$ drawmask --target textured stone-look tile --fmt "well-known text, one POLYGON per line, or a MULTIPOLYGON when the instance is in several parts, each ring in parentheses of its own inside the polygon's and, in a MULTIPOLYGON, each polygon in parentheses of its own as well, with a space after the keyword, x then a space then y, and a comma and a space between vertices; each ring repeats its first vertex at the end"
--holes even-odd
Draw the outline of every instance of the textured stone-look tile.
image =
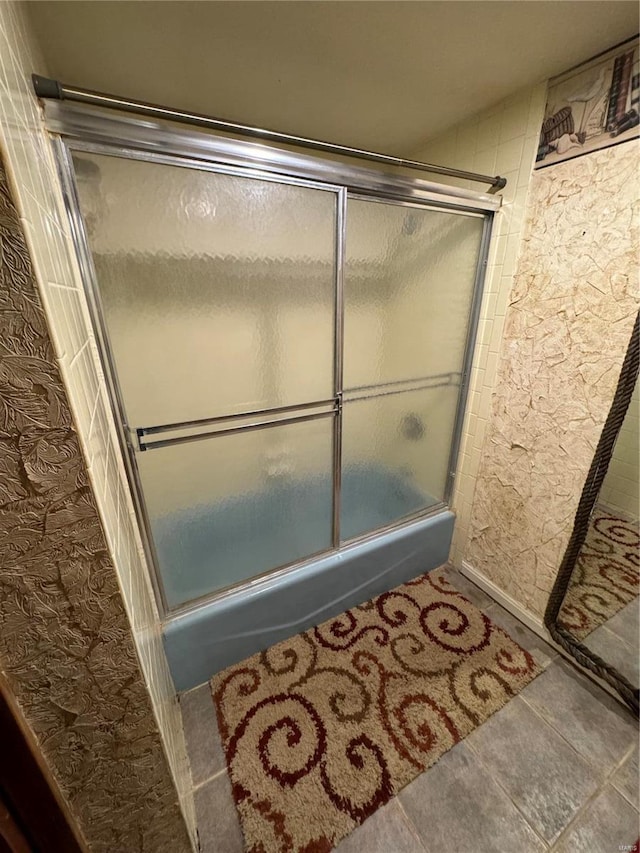
POLYGON ((585 646, 615 668, 629 681, 635 686, 639 685, 640 665, 639 652, 637 644, 633 647, 617 635, 609 631, 608 624, 602 626, 591 633, 582 641, 585 646))
POLYGON ((522 697, 530 704, 591 764, 596 768, 601 776, 617 765, 637 739, 637 724, 629 711, 600 688, 579 673, 566 661, 558 659, 522 692, 522 697))
POLYGON ((226 768, 226 763, 220 739, 210 687, 208 683, 180 695, 180 703, 192 776, 193 785, 197 786, 226 768))
POLYGON ((233 802, 230 783, 227 773, 222 773, 195 790, 196 815, 201 853, 243 853, 244 849, 242 834, 235 806, 233 802))
POLYGON ((477 851, 483 853, 502 853, 512 850, 522 853, 536 853, 544 850, 545 846, 524 819, 513 803, 500 788, 463 741, 443 756, 439 761, 400 792, 399 798, 407 815, 419 832, 428 853, 441 853, 445 851, 477 851))
POLYGON ((639 305, 637 278, 638 212, 637 203, 637 144, 616 145, 533 173, 528 191, 526 218, 516 271, 505 317, 497 374, 475 487, 465 560, 531 612, 542 616, 569 538, 580 494, 613 397, 639 305))
POLYGON ((490 619, 506 631, 517 643, 530 652, 536 662, 545 669, 557 656, 555 650, 541 638, 506 610, 494 602, 489 608, 485 610, 490 619))
POLYGON ((636 744, 632 754, 627 758, 619 769, 614 774, 611 780, 614 787, 637 809, 640 807, 640 789, 639 756, 638 745, 636 744))
POLYGON ((335 853, 392 853, 425 853, 425 849, 414 826, 409 822, 397 798, 393 798, 389 803, 378 810, 351 834, 344 839, 335 849, 335 853))
POLYGON ((549 843, 554 841, 573 818, 582 804, 594 793, 598 786, 598 778, 591 766, 580 756, 520 698, 516 698, 468 736, 466 743, 479 757, 491 775, 497 780, 533 828, 549 843))
POLYGON ((582 812, 553 849, 559 853, 604 853, 611 851, 632 850, 635 842, 638 838, 640 831, 638 814, 620 794, 608 785, 582 812))

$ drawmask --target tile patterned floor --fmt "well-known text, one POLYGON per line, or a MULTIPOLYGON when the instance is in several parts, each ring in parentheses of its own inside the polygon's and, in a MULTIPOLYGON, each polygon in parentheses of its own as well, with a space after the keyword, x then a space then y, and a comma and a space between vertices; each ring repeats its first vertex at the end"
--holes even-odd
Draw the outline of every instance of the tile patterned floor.
POLYGON ((638 684, 640 677, 640 656, 638 652, 638 644, 640 636, 640 608, 638 598, 630 602, 610 619, 586 637, 582 642, 590 649, 613 665, 633 684, 638 684))
MULTIPOLYGON (((635 842, 640 832, 637 722, 621 706, 557 655, 554 650, 460 574, 449 569, 449 580, 534 655, 545 671, 508 704, 410 784, 338 846, 335 853, 441 853, 446 850, 480 853, 544 853, 614 853, 635 842)), ((243 853, 243 844, 207 684, 180 696, 189 752, 202 853, 243 853)))

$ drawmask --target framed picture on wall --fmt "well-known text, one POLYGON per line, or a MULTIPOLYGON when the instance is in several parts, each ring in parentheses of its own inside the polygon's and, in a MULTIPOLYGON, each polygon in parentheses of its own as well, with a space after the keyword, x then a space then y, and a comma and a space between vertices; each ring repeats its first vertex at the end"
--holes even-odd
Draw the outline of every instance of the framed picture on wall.
POLYGON ((541 168, 609 146, 630 140, 640 135, 640 96, 639 39, 635 37, 550 81, 535 168, 541 168))

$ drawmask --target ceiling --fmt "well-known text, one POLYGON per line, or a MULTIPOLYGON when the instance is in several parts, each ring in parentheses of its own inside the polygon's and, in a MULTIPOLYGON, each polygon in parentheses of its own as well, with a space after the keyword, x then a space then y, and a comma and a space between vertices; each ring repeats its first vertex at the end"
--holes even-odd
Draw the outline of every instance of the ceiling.
POLYGON ((99 0, 48 2, 25 3, 48 68, 35 70, 68 83, 301 135, 399 154, 412 154, 426 141, 465 117, 491 105, 521 88, 559 73, 638 32, 638 6, 636 2, 494 0, 446 2, 388 0, 384 2, 317 2, 310 0, 291 2, 189 2, 103 2, 99 0))

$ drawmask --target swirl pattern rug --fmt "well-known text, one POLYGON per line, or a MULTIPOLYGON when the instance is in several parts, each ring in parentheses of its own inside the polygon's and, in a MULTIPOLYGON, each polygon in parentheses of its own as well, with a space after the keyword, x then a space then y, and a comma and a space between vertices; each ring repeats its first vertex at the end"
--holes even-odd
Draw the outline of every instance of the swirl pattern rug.
POLYGON ((559 622, 580 641, 605 622, 640 594, 640 539, 637 521, 632 521, 602 507, 597 507, 592 517, 585 542, 580 552, 560 613, 559 622))
POLYGON ((539 671, 531 656, 451 585, 439 570, 422 576, 223 671, 212 680, 211 686, 234 796, 248 853, 327 853, 340 840, 524 687, 539 671))

